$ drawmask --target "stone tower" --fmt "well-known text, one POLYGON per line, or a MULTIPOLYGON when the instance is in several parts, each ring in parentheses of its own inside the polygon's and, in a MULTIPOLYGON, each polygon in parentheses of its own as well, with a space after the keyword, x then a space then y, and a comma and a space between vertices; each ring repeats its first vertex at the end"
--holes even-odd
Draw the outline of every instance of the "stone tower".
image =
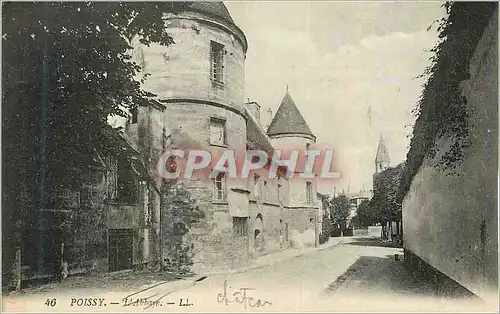
POLYGON ((244 92, 244 62, 247 49, 247 40, 242 31, 236 26, 223 2, 193 2, 181 14, 164 14, 166 29, 175 42, 167 47, 159 45, 144 46, 140 47, 145 72, 150 74, 144 86, 145 89, 156 94, 159 101, 166 106, 163 116, 163 123, 168 131, 181 130, 189 134, 198 143, 203 146, 211 146, 209 135, 210 119, 218 119, 226 129, 226 137, 217 142, 218 146, 244 147, 245 139, 244 92))
POLYGON ((247 40, 242 30, 237 27, 224 4, 220 2, 193 2, 178 14, 164 13, 165 28, 175 42, 167 47, 152 43, 149 47, 139 43, 137 38, 132 42, 134 59, 142 68, 144 73, 150 74, 143 85, 144 89, 157 95, 156 99, 164 106, 163 110, 139 107, 135 117, 130 118, 126 128, 129 137, 141 152, 148 151, 153 163, 168 143, 164 138, 175 139, 169 135, 189 135, 189 141, 195 143, 197 148, 228 147, 241 150, 245 150, 246 132, 246 121, 244 105, 244 62, 247 49, 247 40), (222 134, 216 143, 210 140, 211 124, 218 124, 212 131, 222 134))
MULTIPOLYGON (((316 137, 311 131, 308 125, 291 96, 287 88, 286 93, 268 128, 267 133, 274 147, 278 149, 294 149, 307 150, 311 144, 316 143, 316 137)), ((316 179, 310 180, 290 180, 290 197, 289 201, 291 206, 298 206, 306 208, 315 205, 317 189, 316 179)), ((300 169, 295 170, 300 172, 300 169)))
POLYGON ((379 173, 387 169, 390 165, 390 160, 386 143, 382 135, 381 134, 379 141, 376 155, 375 160, 375 173, 379 173))
MULTIPOLYGON (((244 62, 247 49, 247 40, 241 29, 237 27, 224 4, 220 2, 193 2, 178 14, 164 13, 165 28, 175 42, 167 47, 156 44, 152 44, 148 47, 137 42, 133 45, 136 60, 149 75, 143 85, 144 89, 155 94, 163 109, 140 108, 137 116, 128 125, 128 134, 133 138, 135 134, 138 149, 142 152, 149 152, 152 171, 163 150, 170 148, 190 148, 216 150, 230 148, 238 152, 246 151, 246 115, 244 105, 244 62)), ((195 264, 203 262, 202 268, 228 263, 230 268, 247 258, 244 248, 248 246, 244 237, 232 240, 233 230, 230 226, 233 222, 233 217, 248 217, 248 199, 246 187, 242 182, 236 180, 232 181, 227 178, 216 178, 221 190, 220 194, 214 193, 213 184, 207 178, 184 181, 185 186, 199 203, 199 208, 205 212, 206 218, 196 233, 192 235, 194 239, 195 264)))

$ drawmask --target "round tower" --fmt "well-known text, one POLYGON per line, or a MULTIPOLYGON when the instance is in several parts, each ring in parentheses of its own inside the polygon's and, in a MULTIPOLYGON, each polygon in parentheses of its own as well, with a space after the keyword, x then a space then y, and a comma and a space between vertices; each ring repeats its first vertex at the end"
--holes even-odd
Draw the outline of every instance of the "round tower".
MULTIPOLYGON (((242 153, 246 148, 246 118, 244 104, 244 62, 247 49, 247 41, 242 31, 236 26, 223 2, 192 2, 179 14, 165 14, 164 19, 168 34, 173 38, 174 43, 167 47, 155 43, 149 46, 137 45, 135 51, 137 61, 149 76, 142 87, 157 95, 156 99, 165 106, 162 113, 143 110, 144 114, 139 113, 137 133, 140 141, 142 130, 149 130, 149 144, 144 146, 157 152, 170 147, 204 149, 219 149, 230 148, 242 153)), ((210 182, 193 178, 183 183, 206 216, 194 233, 188 233, 193 245, 194 261, 193 269, 198 272, 213 266, 235 267, 248 261, 247 236, 234 237, 231 225, 237 223, 236 228, 244 233, 249 215, 248 194, 245 183, 229 179, 227 174, 220 173, 210 182)), ((169 256, 168 246, 161 249, 162 256, 169 256)), ((168 243, 169 239, 163 239, 163 243, 168 243)))
POLYGON ((202 147, 214 146, 231 147, 244 150, 246 138, 244 108, 244 62, 247 49, 247 41, 243 32, 236 26, 223 2, 194 2, 179 14, 164 14, 165 26, 175 43, 167 47, 152 43, 149 47, 141 45, 138 54, 142 60, 138 60, 145 72, 149 74, 143 88, 157 95, 157 99, 166 106, 163 116, 163 123, 167 133, 178 130, 188 133, 193 140, 202 147))
MULTIPOLYGON (((309 149, 309 145, 316 143, 316 137, 311 131, 308 125, 291 96, 287 88, 286 93, 281 103, 268 128, 267 133, 274 147, 278 149, 294 149, 305 150, 309 149)), ((317 217, 319 214, 315 208, 316 202, 317 183, 315 179, 308 179, 307 181, 301 180, 289 180, 290 195, 289 203, 293 206, 300 206, 304 208, 302 211, 294 213, 298 216, 290 221, 292 228, 299 230, 305 228, 304 222, 307 223, 307 217, 317 217)), ((302 167, 298 165, 296 172, 303 171, 302 167)))

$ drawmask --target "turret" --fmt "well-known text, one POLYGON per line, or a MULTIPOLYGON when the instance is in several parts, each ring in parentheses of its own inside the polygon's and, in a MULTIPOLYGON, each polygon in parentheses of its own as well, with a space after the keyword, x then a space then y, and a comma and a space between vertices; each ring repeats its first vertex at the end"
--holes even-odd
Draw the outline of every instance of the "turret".
MULTIPOLYGON (((316 143, 316 137, 311 131, 305 120, 291 96, 287 88, 286 93, 268 128, 267 133, 274 147, 281 149, 291 148, 296 149, 307 150, 310 144, 316 143)), ((311 179, 306 181, 302 180, 291 180, 290 185, 290 189, 294 192, 290 200, 291 206, 314 206, 316 202, 317 184, 316 179, 311 179)), ((300 165, 295 172, 301 172, 300 165)))
POLYGON ((309 144, 316 142, 316 137, 311 131, 305 120, 291 96, 287 88, 286 93, 268 128, 267 133, 272 140, 272 142, 278 145, 283 144, 287 145, 291 144, 294 146, 299 145, 306 149, 309 144))

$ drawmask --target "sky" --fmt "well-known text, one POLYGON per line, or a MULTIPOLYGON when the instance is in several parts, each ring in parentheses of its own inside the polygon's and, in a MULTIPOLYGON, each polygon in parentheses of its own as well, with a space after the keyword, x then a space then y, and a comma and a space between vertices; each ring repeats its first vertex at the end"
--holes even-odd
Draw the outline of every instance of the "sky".
POLYGON ((317 138, 318 143, 326 144, 336 150, 335 162, 343 177, 333 184, 323 184, 318 188, 321 193, 332 194, 334 185, 337 191, 356 193, 362 188, 371 189, 375 155, 379 138, 382 134, 387 144, 392 167, 405 160, 414 121, 411 111, 416 105, 425 81, 417 78, 430 63, 430 52, 437 40, 436 25, 427 31, 432 22, 446 16, 440 2, 368 2, 312 1, 308 2, 276 1, 224 1, 235 22, 245 33, 249 44, 245 64, 245 93, 247 98, 260 104, 263 123, 271 117, 265 111, 276 112, 288 86, 289 92, 317 138), (367 117, 371 107, 371 120, 367 117))

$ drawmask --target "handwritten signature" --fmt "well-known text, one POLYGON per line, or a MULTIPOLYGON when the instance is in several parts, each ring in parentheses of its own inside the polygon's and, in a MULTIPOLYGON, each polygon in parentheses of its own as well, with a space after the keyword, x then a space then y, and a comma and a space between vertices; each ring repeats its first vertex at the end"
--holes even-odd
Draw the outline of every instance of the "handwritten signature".
POLYGON ((145 310, 151 307, 156 307, 161 306, 160 300, 172 293, 169 292, 162 294, 155 300, 151 298, 158 296, 158 293, 145 297, 143 296, 139 297, 137 296, 141 294, 146 291, 164 284, 168 281, 163 281, 159 283, 140 290, 131 294, 130 294, 122 299, 123 303, 123 307, 131 306, 135 307, 136 306, 143 306, 145 310))
POLYGON ((217 299, 218 303, 225 303, 226 306, 232 303, 243 304, 245 309, 249 306, 253 308, 258 308, 263 307, 267 305, 272 305, 272 303, 266 300, 257 299, 253 297, 247 295, 247 292, 252 291, 257 289, 243 287, 236 291, 230 294, 227 289, 232 287, 228 287, 227 280, 224 280, 223 292, 218 294, 217 299))
MULTIPOLYGON (((168 282, 169 281, 163 281, 154 285, 145 288, 131 294, 122 299, 123 305, 124 307, 131 306, 144 306, 144 309, 152 308, 162 306, 161 300, 167 296, 179 291, 188 289, 192 287, 197 283, 201 282, 207 278, 207 276, 203 276, 190 283, 189 284, 175 291, 168 292, 161 294, 156 293, 152 295, 145 297, 143 296, 139 297, 139 295, 144 295, 144 292, 160 286, 168 282), (157 297, 156 300, 152 298, 157 297)), ((188 299, 181 298, 179 302, 178 306, 192 306, 194 303, 190 303, 188 299)), ((167 305, 175 304, 175 302, 168 302, 167 305)))

